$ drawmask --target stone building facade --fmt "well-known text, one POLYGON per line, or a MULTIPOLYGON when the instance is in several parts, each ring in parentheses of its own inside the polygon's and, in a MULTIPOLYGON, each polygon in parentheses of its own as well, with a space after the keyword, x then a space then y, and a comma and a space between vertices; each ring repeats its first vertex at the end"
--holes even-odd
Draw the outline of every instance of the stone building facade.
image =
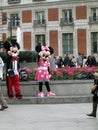
POLYGON ((63 56, 66 54, 71 54, 75 56, 77 56, 79 52, 85 55, 96 55, 98 52, 98 0, 45 0, 0 0, 0 41, 5 41, 8 37, 12 37, 14 39, 18 38, 17 37, 17 33, 18 27, 20 31, 19 35, 20 37, 19 41, 21 48, 21 50, 34 50, 35 46, 39 43, 45 43, 48 45, 53 47, 55 51, 55 55, 58 56, 63 56))

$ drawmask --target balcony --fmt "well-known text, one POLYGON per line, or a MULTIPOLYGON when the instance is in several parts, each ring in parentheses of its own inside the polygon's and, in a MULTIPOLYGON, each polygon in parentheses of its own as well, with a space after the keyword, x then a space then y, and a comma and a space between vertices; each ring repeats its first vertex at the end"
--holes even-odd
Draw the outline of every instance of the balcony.
POLYGON ((91 16, 89 18, 89 24, 98 24, 98 16, 95 17, 91 16))
POLYGON ((66 26, 73 25, 74 24, 73 19, 74 18, 61 18, 60 20, 60 24, 61 26, 65 26, 66 24, 66 26))
POLYGON ((33 0, 34 2, 38 1, 37 2, 43 1, 47 1, 45 0, 33 0))
POLYGON ((34 26, 37 27, 45 27, 46 25, 46 20, 44 19, 42 20, 34 20, 34 26))
POLYGON ((20 0, 8 0, 8 4, 13 4, 20 3, 22 1, 20 0))

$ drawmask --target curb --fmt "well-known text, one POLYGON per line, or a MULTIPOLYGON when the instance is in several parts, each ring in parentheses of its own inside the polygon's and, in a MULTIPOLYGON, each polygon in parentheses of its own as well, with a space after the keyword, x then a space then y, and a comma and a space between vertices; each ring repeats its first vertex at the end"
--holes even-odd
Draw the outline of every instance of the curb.
POLYGON ((86 95, 82 96, 57 96, 54 98, 44 97, 44 98, 30 97, 23 97, 22 99, 18 99, 14 98, 12 99, 8 99, 6 96, 5 98, 8 104, 57 104, 72 103, 85 103, 92 102, 92 96, 90 95, 86 96, 88 95, 84 96, 86 95))

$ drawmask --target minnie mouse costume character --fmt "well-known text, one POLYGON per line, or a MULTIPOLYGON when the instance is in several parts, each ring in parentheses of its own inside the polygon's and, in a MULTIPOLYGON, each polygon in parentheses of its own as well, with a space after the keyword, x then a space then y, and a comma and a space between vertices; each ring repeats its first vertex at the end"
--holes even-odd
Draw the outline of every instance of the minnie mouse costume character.
POLYGON ((37 66, 38 67, 36 72, 35 79, 36 80, 39 82, 39 92, 37 96, 41 98, 45 96, 44 95, 42 88, 43 84, 44 81, 47 91, 48 91, 47 96, 50 97, 55 97, 56 96, 54 92, 53 94, 50 89, 49 83, 50 77, 49 67, 50 63, 49 62, 50 54, 50 50, 48 46, 44 45, 42 47, 39 43, 39 45, 37 45, 35 49, 38 53, 37 66))
POLYGON ((15 90, 15 95, 17 99, 21 99, 22 97, 20 89, 19 73, 18 70, 19 70, 19 66, 18 57, 19 51, 18 51, 20 48, 19 44, 15 41, 17 40, 11 40, 10 42, 6 41, 4 43, 4 47, 6 50, 7 55, 6 66, 6 80, 7 86, 8 96, 9 98, 13 98, 14 97, 14 93, 15 90), (13 90, 13 85, 14 87, 14 91, 13 90))

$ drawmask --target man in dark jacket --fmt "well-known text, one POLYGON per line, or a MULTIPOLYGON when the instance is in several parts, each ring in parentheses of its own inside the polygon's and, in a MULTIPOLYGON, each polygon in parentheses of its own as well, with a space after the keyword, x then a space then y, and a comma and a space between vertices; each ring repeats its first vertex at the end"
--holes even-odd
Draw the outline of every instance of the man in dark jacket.
POLYGON ((2 111, 8 108, 7 102, 6 101, 3 95, 3 93, 1 87, 1 81, 3 78, 3 69, 4 63, 1 57, 0 58, 0 100, 1 106, 0 111, 2 111))
POLYGON ((94 77, 94 85, 91 89, 91 93, 93 94, 93 109, 91 113, 86 115, 89 116, 96 117, 97 107, 98 93, 98 73, 96 71, 94 74, 95 79, 94 77))

